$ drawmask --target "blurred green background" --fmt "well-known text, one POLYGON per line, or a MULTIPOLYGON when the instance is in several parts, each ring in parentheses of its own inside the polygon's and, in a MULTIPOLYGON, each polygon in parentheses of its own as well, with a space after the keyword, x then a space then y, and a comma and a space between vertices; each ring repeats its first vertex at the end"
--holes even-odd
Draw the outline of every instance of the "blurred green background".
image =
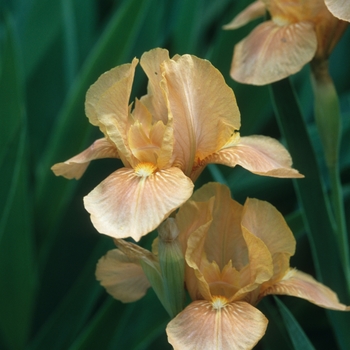
MULTIPOLYGON (((242 117, 241 135, 261 134, 279 138, 281 134, 275 117, 269 86, 257 87, 238 84, 229 77, 233 48, 260 20, 235 31, 225 31, 221 28, 252 1, 241 0, 179 0, 175 1, 153 0, 6 0, 0 2, 0 221, 0 349, 41 349, 171 349, 164 330, 169 318, 151 289, 140 302, 123 304, 109 296, 94 278, 94 270, 98 259, 114 246, 111 239, 96 232, 83 205, 82 198, 121 164, 116 160, 99 160, 92 163, 80 181, 56 178, 49 169, 53 164, 67 159, 83 150, 99 136, 98 129, 89 124, 84 114, 84 100, 87 89, 106 70, 141 56, 144 51, 157 47, 168 48, 170 55, 190 53, 209 60, 220 70, 235 93, 242 117)), ((258 349, 311 349, 310 341, 316 349, 350 349, 350 335, 345 332, 335 335, 340 323, 350 331, 350 319, 347 314, 339 319, 333 314, 299 299, 267 297, 259 306, 270 321, 267 333, 257 346, 258 349), (299 331, 298 322, 305 333, 299 331)), ((316 276, 315 255, 311 255, 309 235, 302 218, 302 212, 292 181, 255 176, 242 169, 209 166, 196 183, 197 188, 208 181, 218 181, 228 184, 235 199, 242 203, 248 196, 270 201, 284 214, 297 239, 297 252, 290 265, 316 276)), ((343 135, 340 163, 346 218, 350 221, 350 31, 347 31, 331 57, 331 72, 340 98, 343 121, 343 135)), ((309 66, 291 78, 296 91, 314 149, 324 187, 327 192, 328 186, 322 152, 313 121, 313 97, 309 79, 309 66)), ((336 283, 342 284, 342 272, 338 272, 337 254, 331 249, 328 254, 329 231, 319 233, 318 246, 322 251, 320 267, 327 266, 325 282, 338 293, 343 303, 350 304, 350 294, 337 289, 336 283)), ((138 67, 132 97, 146 94, 146 78, 138 67)), ((150 234, 140 242, 148 247, 154 235, 150 234)), ((314 220, 319 214, 318 203, 314 202, 314 220)))

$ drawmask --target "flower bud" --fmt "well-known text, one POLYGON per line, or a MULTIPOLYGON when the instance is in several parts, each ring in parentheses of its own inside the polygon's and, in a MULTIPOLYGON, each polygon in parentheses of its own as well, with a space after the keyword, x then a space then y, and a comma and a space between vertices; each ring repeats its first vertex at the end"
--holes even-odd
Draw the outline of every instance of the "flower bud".
POLYGON ((174 218, 168 218, 158 228, 159 239, 158 254, 160 267, 163 281, 165 297, 168 304, 167 309, 172 311, 170 316, 174 317, 182 310, 185 296, 184 285, 184 278, 185 262, 180 243, 177 239, 179 232, 176 222, 174 218))

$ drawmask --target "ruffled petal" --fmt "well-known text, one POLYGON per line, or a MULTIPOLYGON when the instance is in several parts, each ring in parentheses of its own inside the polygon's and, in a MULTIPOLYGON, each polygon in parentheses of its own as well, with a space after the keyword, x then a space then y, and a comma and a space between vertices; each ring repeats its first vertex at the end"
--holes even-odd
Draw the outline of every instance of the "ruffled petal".
POLYGON ((331 13, 336 17, 345 21, 346 21, 350 22, 350 10, 349 1, 347 0, 325 0, 325 3, 331 13))
POLYGON ((217 264, 211 265, 206 258, 204 249, 206 234, 211 224, 211 220, 208 220, 205 224, 201 226, 194 232, 190 236, 187 242, 187 249, 185 255, 185 259, 187 264, 190 269, 193 269, 193 273, 187 274, 186 272, 186 286, 190 295, 192 300, 201 299, 211 300, 212 297, 207 279, 210 281, 212 276, 216 274, 217 264))
POLYGON ((208 260, 216 262, 221 271, 230 259, 234 267, 239 270, 248 262, 248 254, 247 247, 242 235, 240 224, 243 207, 237 202, 232 200, 229 188, 219 183, 208 183, 194 193, 192 200, 199 204, 197 201, 201 201, 211 197, 215 200, 208 210, 210 210, 213 220, 206 235, 205 249, 208 260))
POLYGON ((149 79, 148 84, 147 90, 147 94, 141 98, 142 104, 143 102, 156 120, 162 120, 165 125, 168 121, 168 113, 166 101, 163 90, 160 86, 160 82, 163 78, 160 66, 161 66, 162 62, 169 60, 169 52, 165 49, 157 48, 147 52, 143 54, 140 60, 140 64, 149 79))
POLYGON ((242 218, 242 225, 257 237, 263 241, 272 255, 279 253, 286 253, 291 256, 294 255, 296 243, 293 235, 282 215, 274 206, 267 202, 255 199, 248 198, 245 203, 244 206, 242 218))
POLYGON ((258 0, 259 1, 256 1, 251 4, 236 16, 231 22, 226 25, 223 26, 223 29, 229 30, 234 29, 240 28, 241 27, 253 20, 258 18, 264 16, 264 15, 266 11, 266 6, 262 1, 258 0))
POLYGON ((290 270, 282 280, 264 291, 261 297, 266 295, 273 294, 294 296, 308 300, 310 302, 322 307, 329 309, 343 311, 350 311, 350 307, 340 303, 336 294, 329 288, 315 280, 312 276, 297 270, 290 270))
POLYGON ((256 85, 265 85, 282 79, 301 70, 302 67, 314 57, 317 47, 317 39, 313 23, 305 21, 280 26, 271 21, 267 21, 258 26, 244 39, 235 46, 233 59, 230 73, 232 78, 237 81, 242 83, 256 85))
POLYGON ((127 256, 119 249, 115 249, 110 251, 103 257, 99 260, 96 269, 96 278, 104 288, 106 288, 107 292, 116 299, 126 303, 137 301, 143 297, 150 286, 147 277, 146 277, 140 264, 136 258, 131 258, 127 256))
POLYGON ((63 176, 68 179, 80 179, 86 170, 91 160, 99 159, 104 158, 119 158, 117 149, 111 142, 104 138, 97 140, 88 148, 79 154, 71 158, 64 162, 53 165, 51 169, 56 176, 63 176))
POLYGON ((138 60, 134 59, 131 64, 124 64, 116 67, 102 74, 98 79, 89 89, 86 94, 85 109, 86 114, 89 119, 90 123, 97 126, 101 126, 101 123, 99 119, 100 115, 105 114, 115 114, 118 119, 125 121, 128 117, 128 106, 134 75, 136 65, 138 64, 138 60))
POLYGON ((254 199, 247 199, 244 205, 242 220, 242 226, 244 227, 264 242, 271 255, 273 263, 273 275, 262 284, 261 288, 264 289, 268 288, 283 277, 289 269, 289 261, 291 256, 294 255, 296 243, 293 234, 287 225, 283 217, 278 211, 277 209, 267 202, 254 199))
POLYGON ((206 301, 195 301, 186 308, 169 323, 166 329, 169 343, 173 346, 174 350, 193 350, 197 349, 206 350, 234 350, 251 349, 262 337, 265 333, 268 321, 260 311, 249 304, 244 302, 237 302, 226 305, 219 309, 215 309, 212 304, 206 301))
POLYGON ((146 175, 140 171, 139 174, 132 169, 122 168, 113 173, 84 198, 84 204, 86 209, 91 215, 91 220, 97 230, 101 233, 117 238, 122 238, 131 237, 137 241, 143 236, 154 229, 173 211, 186 201, 191 196, 193 189, 193 184, 189 178, 184 175, 180 169, 176 168, 171 168, 164 170, 157 171, 152 174, 146 175))
POLYGON ((164 78, 162 83, 168 102, 168 107, 173 117, 174 125, 174 152, 175 158, 174 165, 179 167, 189 176, 192 170, 194 162, 204 158, 222 147, 236 130, 240 128, 240 115, 233 91, 227 86, 221 73, 207 61, 190 55, 184 55, 174 60, 164 61, 162 65, 164 78))
POLYGON ((272 138, 263 136, 252 136, 248 137, 242 137, 237 145, 227 146, 206 159, 208 163, 217 163, 226 165, 232 167, 239 165, 255 174, 283 178, 300 178, 305 177, 296 170, 291 168, 292 162, 290 155, 286 149, 276 140, 272 138))
POLYGON ((252 291, 259 287, 263 282, 270 280, 273 275, 273 260, 271 255, 268 249, 262 240, 258 238, 244 227, 242 227, 242 233, 247 245, 248 250, 249 260, 246 267, 240 271, 240 288, 235 295, 230 298, 229 301, 242 299, 247 293, 252 291))

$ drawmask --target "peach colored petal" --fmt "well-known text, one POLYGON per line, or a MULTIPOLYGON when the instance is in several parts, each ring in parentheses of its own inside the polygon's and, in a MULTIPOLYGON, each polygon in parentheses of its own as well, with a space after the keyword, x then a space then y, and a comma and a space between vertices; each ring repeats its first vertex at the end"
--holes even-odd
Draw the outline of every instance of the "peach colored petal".
MULTIPOLYGON (((117 118, 116 114, 103 114, 99 116, 99 120, 104 128, 105 132, 112 141, 116 146, 118 150, 120 158, 126 167, 135 167, 138 161, 132 153, 129 147, 127 137, 127 129, 129 129, 130 125, 126 126, 120 125, 117 118)), ((132 120, 129 120, 128 124, 132 124, 132 120)))
POLYGON ((348 0, 325 0, 325 3, 331 13, 336 17, 345 21, 346 21, 350 22, 350 5, 348 0))
POLYGON ((211 300, 212 297, 206 276, 211 277, 217 273, 213 269, 217 270, 215 264, 211 266, 206 257, 204 249, 206 235, 211 223, 211 219, 207 223, 201 226, 191 234, 187 242, 187 249, 185 255, 185 259, 188 266, 194 270, 194 274, 186 274, 186 286, 190 295, 192 300, 201 299, 211 300))
POLYGON ((144 130, 147 135, 149 134, 152 126, 153 118, 151 113, 148 109, 140 100, 136 98, 135 101, 134 109, 132 112, 132 114, 134 121, 137 121, 142 124, 144 130))
POLYGON ((133 259, 127 256, 121 251, 118 248, 110 251, 98 261, 96 269, 96 278, 104 288, 106 288, 107 292, 116 299, 126 303, 133 302, 142 298, 145 294, 150 285, 144 273, 142 268, 137 259, 133 259))
MULTIPOLYGON (((137 121, 129 128, 128 135, 128 145, 131 151, 135 157, 141 162, 150 162, 156 165, 157 161, 157 156, 160 147, 152 142, 149 137, 146 133, 143 126, 144 125, 137 121)), ((163 124, 163 133, 165 127, 163 124)), ((161 121, 158 123, 162 123, 161 121)))
MULTIPOLYGON (((176 215, 176 222, 179 229, 179 235, 178 239, 182 248, 183 254, 185 255, 187 248, 188 239, 190 235, 194 232, 200 227, 207 224, 213 219, 211 214, 214 198, 211 198, 204 202, 195 202, 190 200, 183 204, 176 215), (193 219, 195 216, 196 220, 193 219)), ((198 283, 197 278, 195 274, 195 270, 187 264, 185 266, 186 286, 190 293, 195 300, 197 294, 200 294, 198 290, 198 283)), ((195 195, 199 191, 196 191, 195 195)))
MULTIPOLYGON (((187 243, 189 236, 201 226, 212 220, 212 209, 214 201, 214 198, 208 198, 208 200, 202 202, 191 200, 195 198, 193 197, 182 205, 176 215, 176 221, 180 231, 179 238, 178 238, 183 249, 184 254, 187 248, 187 243)), ((195 191, 194 196, 199 192, 200 191, 195 191)))
POLYGON ((215 199, 212 209, 213 220, 206 235, 205 249, 208 260, 216 262, 221 270, 231 260, 234 267, 238 270, 248 263, 248 253, 246 243, 243 238, 240 224, 243 207, 237 202, 232 200, 229 188, 218 183, 210 183, 201 187, 193 196, 194 201, 203 196, 213 196, 215 199))
POLYGON ((244 39, 235 46, 233 59, 230 73, 232 78, 237 81, 242 83, 256 85, 265 85, 282 79, 301 70, 302 67, 314 57, 317 47, 317 39, 313 23, 305 21, 280 26, 271 21, 267 21, 258 26, 244 39))
POLYGON ((286 149, 275 139, 268 137, 255 135, 257 136, 242 137, 237 145, 227 146, 206 159, 208 163, 217 163, 226 165, 232 167, 239 165, 248 170, 256 174, 275 177, 286 178, 300 178, 305 177, 296 170, 291 168, 292 162, 290 155, 286 149))
POLYGON ((253 20, 260 17, 264 16, 266 12, 266 6, 263 2, 258 0, 259 1, 256 1, 251 4, 241 12, 229 23, 223 26, 223 29, 229 30, 234 29, 240 28, 241 27, 253 20))
POLYGON ((249 304, 244 302, 238 302, 226 305, 220 309, 214 309, 211 303, 204 301, 195 301, 174 318, 168 325, 166 329, 169 343, 173 346, 174 350, 236 350, 251 349, 262 337, 265 333, 268 321, 260 311, 249 304))
POLYGON ((161 66, 162 62, 169 60, 169 55, 168 51, 164 49, 157 48, 147 52, 143 54, 140 60, 140 64, 143 69, 147 75, 148 79, 147 95, 143 96, 141 100, 146 106, 156 120, 162 120, 165 125, 168 121, 168 111, 163 89, 160 86, 160 82, 163 78, 160 66, 161 66))
POLYGON ((138 161, 145 162, 151 162, 158 165, 160 169, 168 167, 172 155, 173 145, 173 139, 172 122, 167 123, 170 125, 164 125, 161 120, 157 121, 152 124, 152 117, 148 110, 140 101, 136 101, 135 109, 133 115, 135 119, 134 123, 129 128, 127 135, 128 146, 133 155, 138 161))
POLYGON ((241 299, 248 293, 259 287, 260 284, 269 280, 273 275, 273 262, 272 257, 268 249, 262 240, 258 238, 244 227, 242 227, 242 233, 247 245, 249 258, 249 263, 248 268, 242 269, 240 279, 241 288, 237 292, 237 293, 230 298, 229 301, 237 300, 241 299))
POLYGON ((164 61, 162 65, 163 78, 162 86, 166 94, 169 109, 174 119, 174 152, 175 158, 174 165, 180 167, 186 174, 190 176, 194 163, 221 148, 231 136, 234 131, 240 127, 240 116, 233 91, 227 86, 221 73, 207 61, 188 55, 184 55, 174 60, 164 61))
POLYGON ((165 170, 161 170, 147 176, 138 175, 133 169, 123 168, 113 173, 108 177, 83 199, 86 210, 91 214, 91 220, 97 230, 101 233, 117 238, 122 238, 131 237, 137 241, 144 235, 156 228, 170 213, 176 209, 189 198, 193 190, 193 184, 190 179, 185 176, 179 168, 170 168, 165 170))
POLYGON ((118 152, 115 146, 111 142, 104 138, 102 138, 97 140, 88 148, 82 152, 64 162, 53 165, 51 169, 56 176, 63 176, 68 179, 80 179, 89 165, 91 160, 99 159, 104 158, 119 158, 118 152))
POLYGON ((276 253, 286 253, 291 256, 294 255, 296 243, 295 239, 292 233, 282 215, 274 206, 267 202, 255 199, 248 198, 245 203, 244 206, 242 218, 242 225, 248 230, 263 241, 273 256, 276 253))
POLYGON ((114 68, 100 76, 96 82, 90 87, 86 94, 85 109, 86 114, 91 124, 99 126, 102 132, 106 135, 106 130, 100 118, 103 115, 111 115, 112 118, 116 118, 121 126, 125 126, 128 117, 129 111, 128 105, 134 76, 135 68, 138 63, 138 59, 134 59, 131 64, 124 64, 114 68))
POLYGON ((329 288, 318 282, 311 276, 300 271, 290 270, 282 280, 264 291, 263 296, 271 294, 286 295, 293 296, 305 299, 317 305, 328 309, 344 311, 350 311, 350 307, 340 303, 336 294, 329 288))

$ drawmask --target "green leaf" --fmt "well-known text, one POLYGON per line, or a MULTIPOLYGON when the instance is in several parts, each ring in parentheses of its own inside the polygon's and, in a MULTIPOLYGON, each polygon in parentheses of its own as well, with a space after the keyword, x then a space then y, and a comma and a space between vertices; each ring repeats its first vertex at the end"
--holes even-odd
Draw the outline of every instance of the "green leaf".
POLYGON ((103 289, 95 278, 95 269, 98 259, 103 256, 111 245, 111 241, 107 239, 100 239, 94 250, 90 255, 82 272, 60 304, 45 322, 28 347, 31 350, 35 350, 48 349, 53 350, 66 349, 72 343, 79 332, 83 327, 91 315, 101 294, 103 289), (55 339, 54 343, 51 339, 55 339))
POLYGON ((153 291, 149 291, 144 298, 136 302, 129 304, 123 304, 108 297, 91 322, 84 330, 68 350, 81 350, 108 349, 149 349, 148 345, 152 343, 161 333, 165 332, 166 323, 170 321, 167 314, 161 306, 153 291))
POLYGON ((299 349, 308 350, 313 350, 315 349, 306 335, 292 314, 279 298, 274 297, 282 317, 290 338, 293 344, 295 350, 301 350, 299 349))
POLYGON ((19 63, 18 52, 14 35, 12 22, 7 17, 5 35, 2 47, 2 59, 0 71, 0 114, 4 116, 0 130, 0 170, 1 174, 0 195, 0 209, 2 214, 0 221, 0 288, 1 292, 0 305, 0 335, 9 349, 19 349, 24 347, 30 331, 34 297, 37 283, 34 260, 33 227, 30 195, 29 190, 29 180, 27 131, 26 118, 22 85, 22 73, 19 63))
MULTIPOLYGON (((349 291, 344 270, 350 267, 342 266, 338 250, 337 240, 334 235, 334 224, 330 210, 330 205, 327 197, 315 154, 309 138, 308 132, 295 95, 289 79, 284 80, 271 84, 271 89, 275 111, 282 132, 285 138, 293 160, 294 167, 305 175, 304 179, 293 180, 301 207, 316 270, 318 279, 334 290, 335 290, 341 300, 347 301, 350 297, 349 291)), ((346 349, 346 344, 350 344, 350 334, 347 326, 350 321, 350 313, 328 311, 332 321, 332 325, 338 341, 346 349)))
POLYGON ((49 47, 58 35, 61 23, 61 1, 50 2, 45 0, 33 0, 25 16, 21 23, 21 45, 23 53, 26 58, 24 61, 24 68, 26 76, 29 76, 49 47))

